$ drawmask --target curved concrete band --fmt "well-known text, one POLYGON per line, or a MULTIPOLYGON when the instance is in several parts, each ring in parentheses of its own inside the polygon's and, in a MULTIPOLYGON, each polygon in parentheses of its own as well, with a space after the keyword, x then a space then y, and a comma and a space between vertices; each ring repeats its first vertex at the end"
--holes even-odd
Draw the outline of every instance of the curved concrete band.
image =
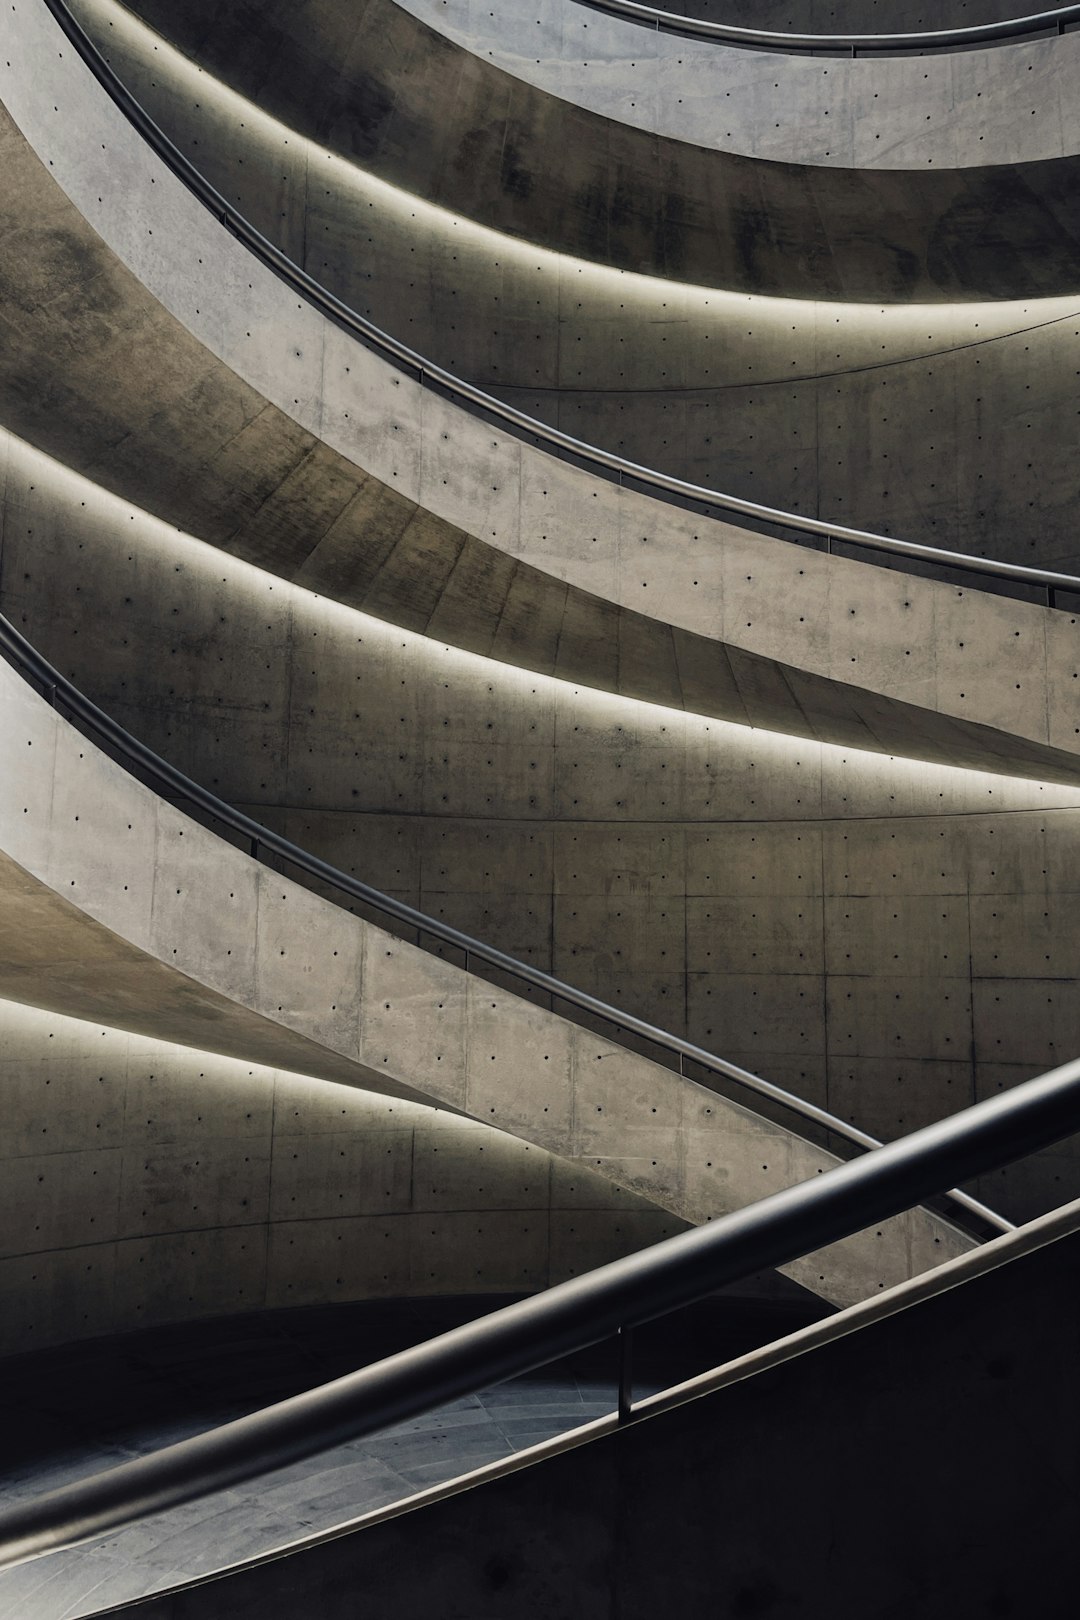
POLYGON ((303 128, 311 107, 320 111, 311 132, 318 141, 398 186, 500 231, 600 263, 738 291, 805 298, 845 298, 872 303, 1047 296, 1074 292, 1080 284, 1080 249, 1076 237, 1077 165, 1068 157, 944 172, 925 164, 914 170, 850 169, 765 161, 665 137, 572 105, 481 59, 387 0, 344 11, 325 0, 264 5, 256 40, 237 15, 201 1, 178 9, 166 0, 138 0, 137 13, 214 73, 288 124, 303 128))
POLYGON ((745 533, 607 482, 490 428, 349 340, 244 253, 155 159, 79 62, 59 50, 56 25, 36 0, 20 0, 11 16, 13 69, 4 70, 4 93, 42 151, 42 158, 129 269, 88 232, 9 127, 4 146, 20 245, 34 240, 42 286, 21 291, 5 356, 7 398, 41 444, 116 488, 135 478, 157 514, 315 589, 475 651, 658 702, 852 744, 1071 781, 1077 735, 1070 684, 1057 685, 1076 633, 1069 616, 880 570, 745 533), (41 396, 41 354, 54 356, 60 394, 41 396), (90 337, 76 347, 56 344, 57 318, 90 337), (933 662, 909 656, 914 639, 935 648, 933 662), (975 645, 981 649, 977 682, 963 678, 975 645), (478 534, 476 489, 487 489, 483 532, 478 534))
MULTIPOLYGON (((143 1034, 286 1066, 385 1093, 447 1106, 587 1167, 695 1223, 813 1174, 835 1160, 788 1131, 650 1061, 383 932, 259 865, 159 800, 94 748, 3 665, 0 669, 3 766, 0 774, 0 869, 8 927, 0 968, 0 994, 54 1011, 100 1019, 143 1034)), ((787 1273, 833 1302, 850 1302, 961 1251, 968 1242, 938 1218, 918 1209, 796 1264, 787 1273)))
POLYGON ((567 100, 577 108, 669 140, 772 162, 854 170, 953 170, 1033 163, 1080 153, 1080 112, 1074 90, 1080 55, 1077 34, 1015 42, 998 48, 910 56, 822 57, 754 51, 706 38, 683 37, 571 0, 551 0, 541 6, 508 0, 495 15, 477 0, 395 0, 396 4, 459 46, 551 97, 567 100))
POLYGON ((22 1354, 49 1344, 203 1317, 358 1299, 534 1291, 677 1231, 680 1222, 584 1168, 456 1115, 4 1002, 0 1004, 0 1075, 5 1111, 0 1180, 0 1355, 22 1354))
POLYGON ((320 148, 305 130, 284 126, 201 70, 113 0, 79 0, 78 10, 127 90, 224 198, 321 286, 411 350, 567 434, 693 484, 796 513, 963 552, 997 551, 1020 563, 1077 555, 1071 503, 1078 443, 1073 399, 1080 346, 1080 298, 1023 302, 884 306, 751 297, 618 271, 536 248, 425 203, 320 148))

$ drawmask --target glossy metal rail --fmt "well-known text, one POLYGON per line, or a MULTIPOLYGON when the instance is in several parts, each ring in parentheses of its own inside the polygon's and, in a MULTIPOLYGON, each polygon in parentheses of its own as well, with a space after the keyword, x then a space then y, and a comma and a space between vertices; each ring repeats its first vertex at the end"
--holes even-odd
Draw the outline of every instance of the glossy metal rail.
MULTIPOLYGON (((0 1514, 0 1567, 102 1535, 155 1512, 239 1483, 489 1387, 618 1334, 622 1343, 631 1327, 686 1306, 758 1270, 783 1265, 906 1210, 950 1182, 985 1173, 1072 1134, 1080 1127, 1080 1059, 760 1202, 479 1319, 338 1380, 0 1514)), ((631 1419, 634 1408, 621 1389, 620 1416, 631 1419)))
POLYGON ((707 38, 719 43, 787 53, 856 56, 862 54, 920 54, 938 50, 990 44, 1004 44, 1031 37, 1065 32, 1069 25, 1080 22, 1080 5, 1074 4, 997 22, 907 33, 837 34, 803 34, 792 31, 755 29, 688 16, 638 3, 634 0, 582 0, 591 8, 625 17, 660 31, 707 38))
POLYGON ((64 0, 43 0, 59 26, 110 96, 159 157, 217 218, 262 262, 329 319, 383 357, 458 404, 477 411, 547 451, 577 461, 598 475, 645 488, 652 495, 700 507, 707 516, 740 516, 766 527, 840 543, 869 553, 909 558, 926 565, 974 575, 991 586, 1021 585, 1036 589, 1052 607, 1057 590, 1080 596, 1080 577, 953 552, 778 510, 694 484, 632 462, 540 422, 429 361, 337 299, 265 237, 212 186, 151 119, 69 11, 64 0))
MULTIPOLYGON (((216 797, 143 745, 57 671, 7 619, 0 615, 0 654, 86 733, 164 796, 184 802, 240 837, 257 860, 271 856, 383 916, 463 953, 466 972, 482 966, 549 995, 554 1001, 605 1022, 619 1035, 634 1035, 673 1058, 681 1075, 690 1064, 716 1079, 728 1080, 863 1150, 878 1148, 878 1140, 824 1110, 686 1040, 612 1006, 395 899, 342 872, 216 797)), ((1013 1231, 1013 1224, 958 1190, 948 1196, 955 1207, 998 1231, 1013 1231)))

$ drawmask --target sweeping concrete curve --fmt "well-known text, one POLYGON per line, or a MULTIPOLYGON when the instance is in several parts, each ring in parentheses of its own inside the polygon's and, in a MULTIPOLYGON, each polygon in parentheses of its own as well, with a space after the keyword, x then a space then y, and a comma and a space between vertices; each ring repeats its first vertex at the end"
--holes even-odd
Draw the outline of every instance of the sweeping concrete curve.
POLYGON ((495 15, 468 0, 395 0, 396 4, 476 56, 550 96, 620 124, 700 147, 783 163, 854 170, 963 169, 1022 164, 1076 155, 1080 148, 1080 115, 1073 92, 1080 56, 1077 34, 1015 42, 1000 49, 874 57, 788 55, 659 31, 625 16, 565 0, 538 10, 523 0, 508 0, 495 15))
POLYGON ((981 552, 992 534, 1014 560, 1075 553, 1072 501, 1078 445, 1070 402, 1080 355, 1080 299, 881 306, 758 298, 617 271, 524 243, 406 194, 320 147, 311 137, 314 108, 302 130, 284 125, 198 67, 113 0, 80 0, 79 12, 134 99, 217 190, 273 244, 337 298, 426 359, 571 436, 688 482, 766 505, 950 549, 981 552), (1030 427, 1052 418, 1055 425, 1032 448, 1030 427))
POLYGON ((406 190, 514 236, 612 265, 747 292, 879 302, 1040 296, 1072 292, 1080 285, 1080 250, 1076 237, 1077 164, 1067 156, 947 171, 922 162, 914 170, 860 169, 761 160, 636 128, 552 95, 482 58, 389 0, 371 0, 360 12, 322 0, 262 5, 255 34, 240 15, 201 1, 178 8, 163 0, 140 0, 132 9, 206 68, 288 123, 303 127, 317 107, 311 130, 316 139, 406 190))
POLYGON ((26 0, 13 13, 12 61, 34 60, 33 74, 4 69, 5 95, 42 150, 42 159, 116 251, 104 246, 9 123, 3 143, 13 214, 12 243, 41 245, 33 260, 47 288, 19 285, 5 357, 5 407, 40 444, 116 489, 133 479, 147 507, 207 539, 316 589, 456 644, 522 665, 676 706, 861 746, 1071 781, 1078 730, 1057 672, 1073 646, 1071 616, 866 566, 747 533, 615 484, 490 427, 348 338, 230 238, 149 150, 63 40, 45 6, 26 0), (935 649, 933 670, 910 656, 914 636, 935 649), (477 485, 492 491, 482 518, 492 529, 477 534, 477 485), (57 364, 57 393, 42 389, 43 355, 57 364), (969 646, 993 660, 968 681, 969 646), (58 343, 58 324, 87 341, 58 343))
MULTIPOLYGON (((0 667, 0 843, 6 927, 0 964, 0 995, 70 1015, 101 1019, 121 1028, 451 1108, 588 1167, 689 1221, 700 1222, 825 1169, 834 1159, 796 1135, 657 1064, 390 935, 265 868, 164 803, 96 749, 5 666, 0 667)), ((963 1250, 968 1240, 934 1215, 915 1210, 794 1265, 788 1275, 834 1303, 851 1302, 963 1250)))
POLYGON ((582 1167, 455 1114, 0 1001, 0 1071, 5 1113, 0 1156, 0 1356, 22 1355, 56 1344, 201 1318, 356 1300, 531 1292, 651 1243, 679 1229, 679 1221, 582 1167))
MULTIPOLYGON (((1053 1066, 1080 1047, 1076 914, 1080 789, 896 759, 717 721, 520 671, 341 607, 172 530, 12 440, 7 442, 0 515, 0 609, 51 664, 139 740, 204 787, 338 869, 531 965, 770 1080, 885 1140, 1053 1066)), ((985 1200, 1014 1220, 1031 1216, 1080 1182, 1065 1151, 995 1176, 985 1200)))
POLYGON ((673 0, 668 9, 676 13, 738 27, 773 29, 827 35, 837 33, 898 33, 981 25, 1016 19, 1050 8, 1024 0, 937 0, 931 5, 925 0, 673 0))

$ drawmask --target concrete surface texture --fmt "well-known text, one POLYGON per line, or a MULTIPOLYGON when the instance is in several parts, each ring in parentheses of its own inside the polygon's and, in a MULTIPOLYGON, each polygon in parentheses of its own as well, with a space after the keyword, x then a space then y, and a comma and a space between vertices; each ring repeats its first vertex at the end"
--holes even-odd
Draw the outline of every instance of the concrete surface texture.
MULTIPOLYGON (((893 760, 703 719, 525 674, 328 603, 176 533, 9 440, 0 603, 50 659, 139 737, 205 785, 346 871, 492 944, 752 1069, 882 1137, 894 1136, 1064 1060, 1080 1045, 1073 1009, 1077 969, 1074 862, 1080 789, 893 760)), ((1074 1185, 1073 1155, 1067 1151, 995 1176, 989 1199, 1015 1215, 1035 1213, 1074 1185)))
POLYGON ((679 1231, 680 1221, 590 1171, 458 1115, 5 1002, 0 1003, 0 1086, 5 1104, 0 1159, 0 1356, 167 1322, 356 1299, 533 1291, 679 1231))
MULTIPOLYGON (((679 707, 838 741, 1050 776, 1074 769, 1061 755, 1077 743, 1068 679, 1061 694, 1052 647, 1072 648, 1072 617, 790 546, 675 507, 552 458, 441 399, 328 324, 246 254, 160 166, 70 56, 55 61, 62 80, 71 73, 102 122, 105 167, 85 172, 96 151, 66 124, 67 179, 94 221, 178 314, 175 321, 102 246, 10 124, 3 145, 14 227, 6 236, 15 288, 5 354, 4 413, 64 460, 115 486, 140 486, 142 504, 243 556, 401 624, 517 664, 679 707), (978 682, 962 678, 975 646, 983 647, 978 682), (145 211, 133 227, 131 199, 137 191, 145 211), (198 325, 207 348, 181 329, 184 321, 198 325), (1024 678, 1012 673, 1017 646, 1023 646, 1024 678), (237 282, 250 296, 240 304, 228 292, 237 282), (912 656, 918 645, 933 646, 932 660, 912 656), (492 493, 478 512, 476 486, 492 493), (55 377, 42 386, 50 355, 55 377)), ((25 114, 56 126, 45 71, 12 85, 25 114)), ((53 28, 41 9, 16 12, 21 24, 53 28)))
POLYGON ((1072 91, 1080 50, 1075 34, 955 53, 850 59, 764 52, 647 28, 629 18, 565 0, 530 6, 523 0, 509 0, 495 15, 478 0, 394 0, 397 4, 454 42, 537 89, 618 123, 698 146, 779 162, 850 169, 948 169, 1032 162, 1075 155, 1080 149, 1080 117, 1072 91))
MULTIPOLYGON (((300 108, 320 106, 315 139, 405 189, 513 235, 616 266, 742 291, 877 302, 1044 295, 1075 290, 1079 260, 1072 225, 1075 164, 1069 156, 948 171, 918 158, 913 169, 839 168, 815 163, 766 161, 659 135, 541 90, 456 42, 390 0, 344 9, 327 0, 261 6, 256 37, 241 14, 198 0, 179 8, 158 0, 140 0, 132 9, 200 62, 287 123, 296 123, 300 108)), ((639 29, 642 49, 651 49, 649 31, 639 29)), ((680 76, 679 42, 671 76, 680 76)))
MULTIPOLYGON (((11 932, 0 960, 0 995, 229 1055, 257 1023, 269 1051, 280 1029, 282 1054, 295 1052, 297 1038, 328 1055, 325 1065, 288 1063, 302 1071, 449 1107, 589 1168, 691 1222, 700 1222, 823 1170, 836 1160, 804 1139, 636 1053, 390 935, 263 867, 158 799, 90 744, 4 665, 0 669, 4 726, 0 736, 0 875, 11 932)), ((927 1269, 969 1243, 939 1218, 917 1209, 784 1269, 830 1302, 845 1302, 927 1269)))
POLYGON ((756 1376, 560 1456, 276 1562, 135 1606, 139 1620, 283 1620, 314 1600, 327 1620, 354 1615, 359 1592, 375 1611, 499 1619, 504 1616, 649 1620, 671 1603, 677 1577, 679 1613, 692 1617, 794 1613, 820 1620, 848 1613, 884 1620, 1037 1613, 1064 1620, 1073 1610, 1071 1532, 1077 1465, 1071 1434, 1077 1417, 1078 1243, 1074 1236, 756 1376), (927 1499, 928 1480, 948 1483, 948 1511, 934 1511, 927 1499))
POLYGON ((1038 9, 1024 0, 938 0, 931 6, 924 0, 681 0, 664 9, 735 26, 823 33, 838 32, 879 33, 917 31, 978 25, 1032 15, 1038 9))
POLYGON ((872 306, 757 297, 622 272, 521 242, 389 185, 315 142, 325 86, 288 127, 207 74, 113 0, 78 0, 75 10, 142 106, 240 212, 329 291, 424 356, 577 438, 697 484, 800 513, 976 553, 995 543, 1013 560, 1076 558, 1071 500, 1077 444, 1073 401, 1080 336, 1080 299, 872 306))

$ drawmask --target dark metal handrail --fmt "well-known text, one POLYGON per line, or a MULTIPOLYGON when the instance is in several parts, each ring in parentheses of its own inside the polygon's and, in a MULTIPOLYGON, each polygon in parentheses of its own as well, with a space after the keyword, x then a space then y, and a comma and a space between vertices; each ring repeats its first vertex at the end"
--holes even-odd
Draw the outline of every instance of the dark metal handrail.
POLYGON ((158 157, 249 251, 331 321, 372 350, 455 402, 498 421, 517 436, 530 439, 550 453, 583 462, 593 473, 642 486, 660 498, 704 507, 706 516, 732 514, 771 527, 841 543, 869 552, 910 558, 928 566, 974 574, 994 584, 1019 584, 1039 590, 1052 607, 1056 590, 1080 595, 1080 577, 941 549, 786 512, 700 486, 628 460, 542 423, 428 360, 339 300, 261 233, 214 188, 142 108, 62 0, 42 0, 92 73, 158 157))
POLYGON ((717 43, 777 51, 788 54, 856 55, 877 53, 919 54, 942 49, 1009 43, 1029 37, 1064 32, 1068 26, 1080 20, 1080 4, 1058 7, 1025 16, 981 24, 915 32, 856 34, 807 34, 777 30, 762 30, 687 16, 627 0, 583 0, 590 8, 622 16, 660 31, 706 38, 717 43))
MULTIPOLYGON (((952 1181, 983 1174, 1061 1139, 1080 1129, 1080 1059, 1058 1069, 707 1225, 671 1238, 308 1392, 61 1489, 0 1515, 0 1567, 97 1537, 148 1515, 250 1479, 473 1393, 619 1334, 621 1345, 632 1327, 679 1309, 761 1269, 784 1265, 910 1208, 952 1181)), ((620 1397, 620 1418, 633 1417, 633 1403, 620 1397)))
MULTIPOLYGON (((603 1020, 619 1035, 634 1035, 676 1058, 679 1073, 685 1076, 688 1061, 716 1079, 728 1080, 864 1150, 879 1147, 877 1139, 820 1108, 674 1034, 615 1007, 398 900, 337 869, 209 792, 140 742, 51 665, 7 619, 0 614, 0 655, 39 688, 53 706, 61 709, 118 756, 123 764, 148 779, 158 793, 185 801, 240 837, 256 860, 271 855, 389 919, 462 952, 466 972, 478 964, 519 981, 586 1015, 603 1020)), ((953 1205, 998 1231, 1014 1231, 1014 1225, 957 1189, 949 1195, 953 1205)))

